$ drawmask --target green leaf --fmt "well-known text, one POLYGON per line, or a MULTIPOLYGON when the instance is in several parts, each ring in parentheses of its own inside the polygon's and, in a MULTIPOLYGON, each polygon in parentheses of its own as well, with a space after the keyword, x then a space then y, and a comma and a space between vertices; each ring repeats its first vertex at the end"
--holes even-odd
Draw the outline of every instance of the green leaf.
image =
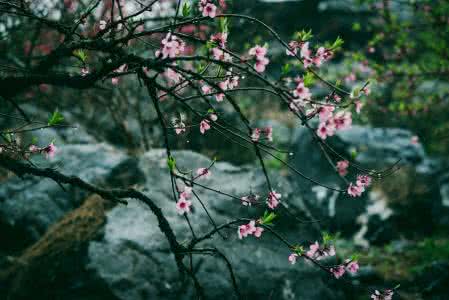
POLYGON ((307 31, 303 30, 300 32, 296 32, 294 35, 294 39, 302 41, 306 41, 312 38, 313 37, 312 30, 307 31))
POLYGON ((267 225, 272 225, 273 220, 278 216, 273 212, 271 212, 265 211, 263 217, 261 219, 260 224, 267 225))
POLYGON ((86 62, 88 56, 87 55, 82 49, 78 49, 73 51, 73 55, 78 58, 84 63, 86 62))
POLYGON ((290 70, 291 65, 287 63, 282 67, 281 73, 282 72, 283 75, 289 74, 288 73, 290 70))
POLYGON ((309 72, 307 72, 304 76, 303 81, 304 79, 304 85, 307 87, 311 86, 314 83, 315 79, 313 73, 309 72))
POLYGON ((304 246, 299 245, 295 245, 293 248, 293 252, 294 252, 299 255, 303 255, 305 252, 304 248, 302 247, 304 246))
POLYGON ((175 168, 176 164, 176 161, 174 157, 173 156, 169 156, 171 157, 168 157, 167 162, 168 167, 171 172, 173 172, 175 168))
POLYGON ((56 109, 53 113, 49 119, 48 124, 50 126, 58 125, 60 123, 64 120, 64 117, 60 114, 58 110, 56 109))
POLYGON ((341 47, 344 43, 343 39, 342 39, 339 37, 337 37, 337 38, 334 42, 330 47, 331 48, 329 49, 334 51, 340 49, 341 47))
POLYGON ((220 32, 225 33, 227 33, 229 29, 228 26, 228 19, 226 18, 220 18, 219 21, 219 26, 220 32))
POLYGON ((183 17, 188 17, 191 13, 191 7, 189 3, 187 2, 186 1, 183 5, 182 9, 182 13, 183 17))
POLYGON ((361 24, 358 22, 354 22, 352 25, 352 30, 356 32, 360 31, 361 29, 361 24))

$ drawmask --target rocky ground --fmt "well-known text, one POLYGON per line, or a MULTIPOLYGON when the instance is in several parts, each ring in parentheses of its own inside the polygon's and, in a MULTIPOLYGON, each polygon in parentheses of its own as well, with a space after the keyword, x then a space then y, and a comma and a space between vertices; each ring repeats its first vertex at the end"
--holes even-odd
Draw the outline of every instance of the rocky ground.
MULTIPOLYGON (((377 129, 355 126, 330 141, 339 152, 354 156, 357 162, 369 168, 386 168, 399 160, 400 169, 386 179, 377 183, 364 198, 354 199, 331 192, 302 180, 295 174, 279 170, 277 164, 269 164, 275 189, 282 191, 285 203, 302 217, 320 219, 320 223, 304 224, 281 220, 276 227, 289 239, 306 243, 317 238, 322 229, 340 233, 339 248, 341 254, 352 253, 356 248, 361 254, 362 267, 359 276, 349 278, 353 285, 340 284, 310 265, 302 263, 291 266, 287 260, 289 251, 266 233, 261 240, 250 239, 238 240, 236 232, 226 230, 224 239, 218 236, 204 243, 204 247, 216 247, 226 255, 233 266, 240 289, 245 298, 300 299, 365 299, 366 294, 355 293, 368 287, 390 287, 399 283, 403 285, 402 296, 415 300, 430 294, 433 299, 444 299, 444 287, 448 282, 449 241, 441 233, 448 227, 449 177, 442 161, 427 157, 420 145, 411 143, 412 133, 398 129, 377 129)), ((50 180, 27 177, 22 179, 12 176, 2 177, 0 189, 1 293, 15 299, 190 299, 194 297, 194 289, 188 278, 182 278, 179 274, 165 238, 156 225, 156 219, 144 205, 132 199, 128 205, 114 205, 95 196, 67 186, 66 191, 50 180)), ((70 135, 51 164, 62 172, 75 175, 102 186, 125 187, 132 186, 149 195, 162 210, 180 241, 187 240, 190 233, 184 219, 177 214, 170 196, 171 188, 164 152, 161 148, 133 156, 107 144, 94 142, 94 138, 82 132, 83 140, 70 135)), ((244 195, 248 190, 259 191, 265 182, 261 170, 249 164, 238 167, 225 162, 217 162, 212 170, 213 176, 204 183, 232 195, 244 195)), ((297 169, 326 184, 336 184, 337 180, 305 130, 300 128, 290 134, 293 155, 289 160, 297 169)), ((194 267, 209 299, 233 299, 233 291, 227 265, 217 257, 205 255, 196 260, 194 267)), ((240 203, 199 188, 199 193, 213 218, 219 224, 239 216, 259 215, 263 212, 255 207, 250 211, 240 203)), ((210 158, 190 151, 177 151, 173 154, 182 169, 192 169, 210 164, 210 158)), ((211 226, 203 211, 197 205, 191 219, 195 232, 200 234, 210 231, 211 226)))

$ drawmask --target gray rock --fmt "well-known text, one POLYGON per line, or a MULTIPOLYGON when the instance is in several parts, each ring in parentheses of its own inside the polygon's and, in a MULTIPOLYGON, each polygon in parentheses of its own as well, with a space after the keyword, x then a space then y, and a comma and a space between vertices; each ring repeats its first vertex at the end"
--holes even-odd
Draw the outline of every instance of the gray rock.
MULTIPOLYGON (((435 170, 435 163, 426 156, 422 145, 411 143, 413 134, 406 130, 394 128, 374 128, 358 126, 353 126, 350 130, 340 131, 334 136, 327 139, 326 143, 338 153, 346 157, 351 157, 352 153, 356 153, 355 162, 364 168, 368 169, 385 170, 399 161, 398 166, 411 170, 416 174, 420 176, 432 174, 435 170)), ((328 224, 336 231, 340 231, 346 236, 351 235, 358 231, 355 238, 360 238, 361 230, 366 233, 368 228, 363 229, 369 221, 366 217, 378 215, 369 213, 369 207, 376 207, 375 200, 371 197, 370 190, 361 197, 356 199, 326 189, 298 176, 292 172, 293 182, 295 186, 303 191, 304 201, 316 219, 329 218, 328 224)), ((301 127, 295 131, 293 146, 294 151, 291 161, 295 168, 320 183, 332 187, 345 189, 348 184, 341 180, 322 153, 320 148, 314 140, 308 129, 301 127)), ((358 171, 353 169, 347 177, 348 181, 354 181, 358 171)), ((335 162, 342 159, 331 155, 335 162)), ((387 203, 385 209, 389 209, 387 203)))
MULTIPOLYGON (((88 254, 89 259, 88 269, 97 274, 106 284, 118 299, 193 299, 195 294, 190 281, 182 283, 168 245, 167 241, 156 225, 156 219, 149 209, 141 203, 131 200, 128 206, 118 206, 108 212, 103 239, 89 243, 88 254)), ((252 237, 239 241, 235 230, 222 232, 228 237, 224 240, 218 236, 203 243, 199 248, 216 247, 225 254, 233 266, 242 293, 246 299, 275 295, 276 299, 333 299, 337 297, 326 286, 323 274, 311 266, 299 263, 293 267, 289 265, 287 259, 289 251, 266 232, 259 241, 252 237)), ((141 161, 140 165, 147 178, 144 190, 162 210, 180 241, 187 240, 192 237, 185 219, 176 213, 175 204, 171 197, 171 188, 164 150, 154 150, 145 154, 141 161)), ((227 163, 216 163, 211 170, 214 176, 201 182, 209 187, 234 195, 241 196, 248 194, 249 190, 260 191, 264 184, 264 179, 261 172, 233 166, 227 163)), ((194 255, 194 265, 198 272, 198 278, 204 289, 208 299, 233 299, 234 295, 228 271, 224 262, 217 257, 194 255)), ((241 206, 240 202, 219 194, 196 187, 194 189, 203 201, 213 219, 219 224, 240 216, 256 218, 263 211, 254 207, 249 210, 241 206)), ((178 167, 182 170, 191 170, 210 165, 210 160, 198 154, 187 151, 176 151, 172 154, 176 159, 178 167)), ((197 200, 193 199, 194 212, 189 217, 196 235, 201 235, 211 230, 212 226, 197 200)), ((286 200, 294 202, 292 191, 287 181, 279 176, 274 181, 274 187, 283 192, 286 200)), ((290 232, 282 232, 287 236, 301 240, 310 235, 309 230, 297 228, 291 223, 289 227, 282 225, 278 228, 289 228, 290 232)))
MULTIPOLYGON (((136 200, 130 198, 128 206, 118 205, 102 212, 87 210, 86 203, 92 207, 99 207, 98 201, 91 199, 52 229, 53 234, 60 234, 64 237, 56 238, 47 233, 44 237, 48 242, 41 240, 25 253, 35 253, 16 260, 26 260, 25 267, 15 267, 20 271, 7 277, 13 281, 14 293, 19 293, 25 298, 36 290, 41 297, 48 298, 52 295, 55 277, 58 281, 58 287, 69 287, 57 290, 59 298, 76 299, 77 295, 86 295, 85 299, 196 299, 192 281, 187 277, 181 278, 165 237, 160 231, 156 218, 147 206, 136 200), (51 276, 45 276, 30 290, 27 278, 35 278, 35 272, 51 269, 51 276), (48 250, 35 251, 44 247, 53 249, 54 260, 36 257, 36 251, 45 257, 48 250), (75 228, 81 228, 95 238, 77 241, 79 234, 75 228), (54 247, 51 241, 69 241, 70 247, 58 242, 54 247), (81 224, 101 225, 100 229, 91 228, 81 224), (100 215, 98 221, 89 221, 94 215, 100 215), (76 227, 73 222, 80 223, 76 227), (51 263, 52 267, 45 266, 51 263)), ((287 260, 290 250, 266 231, 259 240, 251 236, 240 241, 237 236, 237 227, 221 232, 225 239, 217 235, 199 244, 198 248, 216 247, 226 256, 233 267, 239 287, 244 299, 262 298, 285 299, 341 299, 339 292, 326 286, 332 279, 315 267, 300 261, 292 267, 287 260)), ((162 210, 179 242, 184 243, 192 237, 187 221, 176 212, 167 165, 165 150, 152 150, 139 159, 122 164, 137 166, 145 179, 137 187, 151 198, 162 210)), ((247 194, 251 191, 266 195, 265 180, 261 171, 253 168, 236 167, 227 163, 216 162, 211 170, 212 177, 197 181, 207 186, 239 197, 247 194)), ((235 299, 228 269, 224 261, 217 256, 202 254, 193 254, 193 266, 208 299, 235 299)), ((239 199, 235 200, 197 186, 194 188, 216 223, 220 224, 239 217, 258 218, 264 211, 263 207, 255 206, 250 208, 242 206, 239 199)), ((275 228, 290 240, 299 243, 318 238, 312 227, 296 224, 285 215, 276 224, 275 228)), ((176 158, 177 168, 186 171, 208 166, 212 163, 204 156, 188 151, 175 151, 171 154, 176 158)), ((197 199, 193 198, 193 211, 189 216, 195 235, 200 236, 210 231, 213 227, 197 199)), ((286 179, 276 173, 271 173, 273 187, 283 194, 282 201, 290 206, 295 206, 302 201, 286 179)), ((34 194, 45 193, 35 185, 28 190, 34 194)), ((80 174, 90 181, 95 174, 80 174)), ((120 154, 114 161, 115 166, 121 159, 120 154)), ((35 214, 45 214, 38 209, 35 214)), ((52 207, 51 202, 44 205, 52 207)), ((2 278, 0 271, 0 289, 2 278)))

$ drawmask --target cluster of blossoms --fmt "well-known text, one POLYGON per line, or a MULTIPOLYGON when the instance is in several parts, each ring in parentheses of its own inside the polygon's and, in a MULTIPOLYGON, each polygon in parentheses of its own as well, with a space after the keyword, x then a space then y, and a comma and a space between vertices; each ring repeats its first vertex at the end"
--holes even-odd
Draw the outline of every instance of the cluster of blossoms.
POLYGON ((372 178, 370 176, 366 175, 358 175, 357 178, 355 186, 352 182, 351 182, 348 187, 347 191, 350 196, 355 197, 359 197, 366 190, 364 189, 370 185, 371 185, 372 178))
POLYGON ((256 142, 259 141, 261 134, 262 133, 263 133, 268 141, 271 142, 273 141, 273 130, 271 126, 263 128, 254 128, 251 137, 252 141, 256 142))
MULTIPOLYGON (((275 209, 279 204, 282 197, 282 195, 273 190, 274 191, 269 192, 269 193, 266 200, 267 206, 271 209, 275 209)), ((260 196, 256 194, 252 194, 245 196, 241 197, 241 199, 242 205, 246 206, 250 206, 255 203, 257 203, 260 196)))
POLYGON ((309 247, 309 251, 306 252, 306 255, 311 258, 316 260, 320 260, 326 257, 336 256, 334 255, 336 254, 335 247, 332 245, 324 245, 320 246, 320 245, 316 240, 316 242, 310 245, 309 247))
POLYGON ((312 55, 312 51, 309 48, 309 42, 303 42, 291 41, 289 44, 289 49, 286 49, 286 54, 289 56, 297 56, 298 50, 300 50, 300 57, 302 60, 304 67, 307 68, 312 65, 319 67, 326 61, 330 60, 333 56, 333 52, 330 50, 323 47, 318 48, 315 55, 312 55))
POLYGON ((220 48, 216 47, 211 49, 212 54, 214 58, 214 59, 225 62, 232 62, 232 56, 227 52, 220 48))
MULTIPOLYGON (((320 245, 316 240, 316 242, 310 245, 309 247, 309 251, 305 252, 305 255, 310 258, 316 260, 320 260, 327 257, 335 256, 336 253, 335 248, 333 245, 326 245, 320 246, 320 245)), ((291 264, 295 264, 297 259, 299 255, 296 253, 291 253, 288 259, 291 264)))
POLYGON ((346 260, 345 263, 336 267, 330 268, 330 272, 334 275, 334 277, 338 279, 338 278, 342 277, 345 273, 347 271, 352 274, 354 274, 358 272, 359 266, 357 261, 350 260, 346 260))
POLYGON ((217 45, 219 47, 213 47, 211 50, 213 57, 217 60, 227 62, 231 62, 232 60, 232 56, 227 52, 223 50, 226 49, 226 45, 228 36, 228 32, 220 32, 210 36, 210 41, 217 45))
POLYGON ((381 292, 377 290, 371 295, 371 299, 376 300, 392 300, 392 298, 394 294, 393 290, 389 289, 388 289, 381 292))
POLYGON ((256 61, 254 67, 257 72, 261 73, 265 71, 266 67, 269 63, 269 59, 267 57, 266 59, 267 49, 265 46, 256 45, 256 46, 250 49, 249 51, 249 55, 255 58, 256 61))
POLYGON ((203 17, 206 17, 215 18, 215 17, 217 13, 217 6, 210 0, 200 0, 199 5, 199 11, 201 12, 203 17))
MULTIPOLYGON (((192 187, 188 186, 185 186, 183 191, 179 194, 179 198, 176 204, 176 209, 179 214, 182 215, 185 213, 190 213, 191 209, 192 203, 189 199, 191 199, 192 195, 192 187)), ((196 176, 194 179, 202 178, 206 179, 210 177, 211 175, 209 168, 198 168, 196 171, 196 176)))
MULTIPOLYGON (((314 260, 320 260, 327 257, 336 256, 335 246, 326 244, 321 247, 317 241, 309 246, 309 250, 304 255, 314 260)), ((359 268, 358 262, 355 260, 351 260, 347 259, 343 264, 330 268, 329 270, 337 279, 344 275, 346 271, 352 274, 357 273, 359 268)), ((291 264, 295 264, 299 255, 295 252, 289 255, 288 259, 291 264)))
POLYGON ((214 123, 218 118, 218 116, 216 114, 212 113, 208 115, 210 120, 206 119, 203 119, 200 123, 200 130, 201 134, 205 134, 205 132, 211 129, 210 121, 211 119, 214 123))
POLYGON ((317 130, 317 134, 320 138, 324 140, 329 136, 333 136, 337 130, 342 130, 349 129, 352 124, 352 117, 351 112, 345 111, 339 111, 334 114, 335 106, 331 105, 324 105, 319 108, 319 115, 320 123, 317 130))
POLYGON ((187 199, 190 199, 192 195, 192 187, 186 186, 185 185, 183 192, 180 193, 179 198, 179 199, 176 204, 176 208, 179 214, 182 215, 185 213, 189 213, 191 209, 192 202, 189 200, 187 199))
POLYGON ((155 52, 155 56, 158 58, 163 58, 161 59, 170 58, 174 58, 178 56, 184 52, 185 50, 185 42, 176 36, 169 32, 166 36, 161 42, 161 49, 160 49, 155 52))
POLYGON ((55 146, 53 142, 47 146, 42 148, 38 147, 35 145, 30 145, 29 150, 31 153, 35 154, 37 153, 44 154, 47 159, 50 159, 54 157, 57 151, 57 147, 55 146))
POLYGON ((249 235, 253 235, 258 238, 259 238, 264 230, 264 228, 256 226, 256 221, 252 220, 247 224, 245 224, 238 227, 238 235, 239 239, 243 239, 243 238, 248 236, 249 235))
MULTIPOLYGON (((230 90, 236 88, 239 84, 240 77, 239 76, 232 73, 232 69, 228 71, 227 71, 225 80, 218 83, 219 88, 223 91, 230 90)), ((209 85, 204 84, 201 89, 203 93, 204 94, 208 94, 212 93, 212 89, 209 85)), ((222 92, 215 94, 215 98, 217 102, 221 102, 224 100, 225 94, 222 92)))

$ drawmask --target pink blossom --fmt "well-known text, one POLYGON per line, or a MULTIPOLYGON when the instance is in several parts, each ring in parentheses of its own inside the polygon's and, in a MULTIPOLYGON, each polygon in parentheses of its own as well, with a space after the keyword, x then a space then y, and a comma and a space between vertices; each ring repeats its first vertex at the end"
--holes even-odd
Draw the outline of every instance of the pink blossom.
POLYGON ((366 175, 358 175, 357 178, 356 185, 363 188, 367 187, 371 185, 372 179, 370 176, 366 175))
POLYGON ((119 77, 114 77, 111 79, 111 83, 114 85, 117 85, 119 82, 119 77))
POLYGON ((252 141, 256 142, 259 141, 260 137, 261 131, 259 128, 255 128, 255 130, 254 128, 251 136, 252 141))
POLYGON ((186 186, 185 185, 183 192, 181 192, 179 198, 180 196, 180 200, 181 199, 187 200, 191 198, 192 194, 192 187, 186 186))
POLYGON ((203 17, 206 17, 215 18, 216 14, 217 6, 211 3, 207 3, 202 9, 202 13, 203 17))
POLYGON ((335 268, 331 268, 330 271, 337 279, 343 276, 345 272, 345 268, 343 266, 339 266, 335 268))
POLYGON ((272 127, 266 127, 265 129, 264 127, 264 132, 268 141, 271 142, 273 141, 273 131, 272 127))
POLYGON ((320 260, 325 257, 331 256, 335 256, 336 252, 335 253, 335 248, 333 245, 321 247, 317 241, 309 246, 309 251, 305 252, 307 256, 313 259, 320 260))
POLYGON ((380 293, 377 289, 371 296, 371 299, 376 300, 392 300, 392 298, 394 294, 393 290, 389 289, 388 289, 381 292, 380 293))
POLYGON ((353 183, 350 183, 348 187, 347 192, 350 196, 355 197, 359 197, 364 192, 364 188, 363 186, 353 185, 353 183))
POLYGON ((226 91, 228 89, 228 85, 229 81, 227 80, 223 81, 222 81, 218 83, 219 88, 224 91, 226 91))
POLYGON ((239 81, 240 77, 238 76, 232 76, 231 75, 230 71, 229 73, 228 71, 227 75, 231 76, 230 78, 228 80, 228 87, 229 89, 233 89, 239 85, 239 81))
POLYGON ((264 230, 264 228, 260 227, 256 227, 254 233, 253 233, 256 238, 262 237, 261 236, 264 230))
POLYGON ((336 130, 345 130, 350 128, 352 124, 352 116, 351 112, 350 112, 341 111, 337 112, 333 118, 333 122, 336 130))
POLYGON ((351 261, 347 264, 346 269, 346 270, 352 274, 354 274, 358 272, 359 266, 357 261, 351 261))
POLYGON ((200 122, 200 130, 201 134, 203 134, 211 128, 210 123, 209 125, 209 120, 205 119, 200 122))
POLYGON ((255 70, 260 73, 264 72, 269 62, 269 59, 264 56, 267 54, 267 48, 257 45, 256 46, 250 49, 249 51, 249 55, 251 56, 255 56, 256 60, 256 62, 254 66, 255 70))
POLYGON ((265 230, 261 227, 258 227, 255 225, 257 221, 251 220, 248 224, 239 226, 238 229, 238 235, 239 239, 241 239, 248 236, 249 235, 253 235, 258 238, 263 234, 261 233, 265 230))
POLYGON ((298 257, 299 256, 295 253, 291 253, 288 258, 289 262, 293 265, 295 264, 298 257))
POLYGON ((248 236, 248 233, 246 225, 240 225, 238 228, 238 235, 239 239, 241 239, 248 236))
POLYGON ((227 62, 231 62, 232 60, 232 58, 230 54, 219 48, 212 48, 211 50, 214 57, 214 59, 221 61, 227 62))
POLYGON ((298 84, 293 92, 294 97, 304 100, 310 100, 312 95, 311 94, 309 88, 305 87, 303 80, 304 79, 297 79, 298 84))
POLYGON ((341 98, 338 94, 334 94, 333 97, 335 102, 337 103, 341 102, 341 98))
POLYGON ((40 151, 40 149, 35 145, 30 145, 29 147, 29 151, 32 153, 36 153, 40 151))
POLYGON ((306 42, 302 44, 300 54, 301 58, 305 58, 310 59, 311 53, 311 51, 309 49, 309 42, 306 42))
POLYGON ((296 41, 290 41, 288 45, 288 49, 286 49, 286 55, 291 56, 296 56, 299 48, 300 48, 300 43, 299 43, 296 41))
POLYGON ((176 206, 176 208, 179 214, 182 215, 185 213, 189 213, 190 211, 190 207, 192 204, 192 202, 183 198, 181 198, 177 201, 176 206))
POLYGON ((184 133, 186 131, 185 124, 182 122, 180 122, 180 124, 179 122, 175 128, 175 133, 178 135, 184 133))
POLYGON ((210 177, 211 175, 211 173, 209 169, 207 168, 200 168, 198 169, 197 169, 196 173, 198 177, 202 177, 206 179, 210 177))
POLYGON ((279 203, 282 196, 280 193, 276 193, 276 191, 272 190, 268 195, 267 200, 267 204, 269 208, 274 209, 278 206, 279 203))
POLYGON ((336 167, 338 172, 340 176, 346 176, 348 172, 349 162, 346 160, 341 160, 343 161, 338 161, 336 167))
POLYGON ((366 86, 360 91, 363 93, 367 96, 369 96, 369 95, 371 92, 370 88, 367 86, 366 86))
POLYGON ((412 136, 411 140, 411 144, 414 144, 415 145, 419 143, 419 139, 418 136, 414 135, 416 136, 412 136))
POLYGON ((320 47, 317 51, 315 56, 312 60, 315 66, 319 67, 323 64, 322 63, 332 58, 333 55, 332 51, 323 47, 320 47))
POLYGON ((161 49, 156 51, 155 56, 157 57, 161 57, 164 59, 168 57, 169 58, 174 58, 184 52, 185 48, 185 44, 182 40, 175 36, 170 33, 168 33, 165 38, 161 41, 161 49))
POLYGON ((203 85, 201 88, 201 89, 203 93, 203 94, 207 94, 211 93, 212 90, 210 86, 206 85, 203 85))
POLYGON ((320 247, 318 242, 316 240, 316 242, 310 245, 309 247, 309 251, 306 252, 306 255, 311 258, 313 258, 315 257, 317 252, 318 252, 320 247))
POLYGON ((324 122, 331 118, 334 110, 335 110, 335 107, 331 105, 324 105, 319 108, 319 117, 321 122, 324 122))
POLYGON ((263 73, 267 67, 265 66, 269 64, 269 59, 265 58, 267 57, 263 57, 261 58, 256 58, 256 62, 254 66, 255 70, 259 73, 263 73))
POLYGON ((226 46, 228 35, 228 33, 224 33, 218 32, 220 33, 213 34, 210 39, 212 41, 218 43, 218 44, 221 48, 225 48, 226 46))
POLYGON ((47 159, 50 159, 54 157, 58 149, 57 148, 53 143, 51 143, 46 147, 41 150, 44 152, 47 159))
POLYGON ((320 138, 324 140, 325 139, 329 136, 333 136, 335 134, 336 128, 334 122, 330 122, 333 120, 329 120, 326 122, 321 122, 317 130, 317 134, 320 138))
POLYGON ((259 45, 256 45, 256 46, 252 48, 249 50, 249 54, 250 56, 254 56, 259 59, 264 58, 267 53, 267 48, 263 47, 259 45))

